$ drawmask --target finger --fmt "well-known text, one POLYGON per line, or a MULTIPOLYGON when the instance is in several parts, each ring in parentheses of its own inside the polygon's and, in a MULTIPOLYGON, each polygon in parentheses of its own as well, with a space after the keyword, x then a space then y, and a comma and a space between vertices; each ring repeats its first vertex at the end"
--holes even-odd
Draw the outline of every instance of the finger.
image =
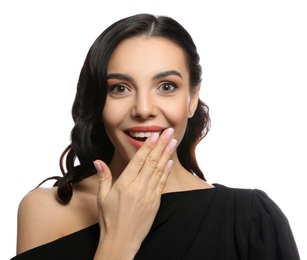
POLYGON ((153 182, 153 188, 156 188, 156 194, 161 195, 166 184, 168 176, 169 176, 172 168, 173 162, 173 160, 169 160, 167 163, 163 173, 161 177, 162 178, 157 178, 153 177, 153 180, 157 179, 158 180, 157 183, 153 182))
POLYGON ((98 176, 99 186, 98 194, 99 198, 103 201, 106 197, 110 190, 112 186, 112 176, 111 172, 109 168, 103 161, 97 160, 95 162, 94 160, 94 165, 97 171, 98 176))
POLYGON ((152 177, 153 173, 158 176, 162 175, 166 164, 170 158, 175 148, 177 142, 175 139, 171 139, 172 136, 174 132, 173 128, 169 128, 164 131, 160 137, 156 145, 155 146, 147 156, 141 171, 138 177, 139 180, 144 183, 148 183, 148 182, 152 177))
POLYGON ((124 171, 120 176, 119 179, 121 179, 125 182, 129 182, 133 181, 137 177, 143 166, 145 162, 148 155, 151 151, 157 142, 159 138, 159 136, 157 133, 153 133, 150 137, 148 137, 144 143, 139 149, 130 161, 126 167, 124 171))
POLYGON ((170 158, 174 151, 177 145, 177 140, 173 139, 172 139, 164 150, 163 153, 160 158, 150 177, 149 186, 152 190, 156 189, 158 186, 158 190, 162 192, 161 186, 163 188, 164 188, 167 178, 170 172, 171 167, 173 163, 173 162, 170 158))

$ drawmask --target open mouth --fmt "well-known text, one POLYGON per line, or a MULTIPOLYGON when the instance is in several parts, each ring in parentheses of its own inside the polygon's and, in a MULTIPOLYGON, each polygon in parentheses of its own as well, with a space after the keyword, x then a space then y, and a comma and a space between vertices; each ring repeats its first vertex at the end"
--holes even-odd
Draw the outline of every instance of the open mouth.
POLYGON ((127 131, 125 133, 135 140, 143 142, 150 136, 154 133, 158 133, 160 135, 162 131, 157 131, 143 132, 127 131))

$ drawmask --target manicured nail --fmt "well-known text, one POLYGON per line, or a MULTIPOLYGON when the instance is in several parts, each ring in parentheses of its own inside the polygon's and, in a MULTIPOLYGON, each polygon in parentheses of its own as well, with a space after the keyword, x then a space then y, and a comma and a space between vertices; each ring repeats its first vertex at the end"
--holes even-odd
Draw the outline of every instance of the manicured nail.
POLYGON ((98 172, 102 172, 103 170, 99 162, 93 161, 95 162, 93 162, 95 167, 97 171, 98 172))
POLYGON ((166 169, 168 169, 168 170, 172 167, 173 163, 173 160, 169 160, 166 165, 166 169))
POLYGON ((173 151, 175 148, 177 144, 177 140, 176 139, 172 139, 168 144, 168 149, 171 151, 173 151))
POLYGON ((159 137, 159 134, 158 133, 154 133, 149 137, 150 139, 151 144, 155 144, 157 141, 159 137))
POLYGON ((165 133, 165 137, 166 139, 170 139, 174 132, 174 129, 173 128, 169 128, 167 129, 166 129, 165 133))

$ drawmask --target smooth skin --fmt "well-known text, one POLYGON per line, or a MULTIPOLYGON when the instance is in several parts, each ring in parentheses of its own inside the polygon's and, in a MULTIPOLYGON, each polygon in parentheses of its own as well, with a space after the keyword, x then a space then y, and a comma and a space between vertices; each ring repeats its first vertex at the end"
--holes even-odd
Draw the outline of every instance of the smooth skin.
POLYGON ((130 76, 124 80, 112 77, 108 81, 109 90, 102 116, 106 130, 115 148, 114 156, 109 166, 97 159, 94 164, 98 172, 73 186, 74 194, 68 205, 61 205, 56 198, 56 188, 38 188, 27 194, 20 203, 18 214, 17 254, 67 235, 99 222, 101 231, 100 241, 96 252, 95 259, 133 259, 153 222, 160 204, 161 194, 169 192, 210 188, 214 187, 195 176, 183 168, 178 159, 176 149, 184 134, 188 118, 192 116, 197 106, 199 87, 193 92, 189 88, 189 76, 184 54, 180 47, 166 39, 158 37, 149 38, 141 37, 134 37, 124 41, 116 47, 109 61, 108 74, 117 74, 130 76), (165 129, 161 135, 152 134, 138 150, 126 139, 125 128, 140 126, 158 125, 165 129), (177 71, 180 76, 175 73, 163 73, 170 71, 177 71))

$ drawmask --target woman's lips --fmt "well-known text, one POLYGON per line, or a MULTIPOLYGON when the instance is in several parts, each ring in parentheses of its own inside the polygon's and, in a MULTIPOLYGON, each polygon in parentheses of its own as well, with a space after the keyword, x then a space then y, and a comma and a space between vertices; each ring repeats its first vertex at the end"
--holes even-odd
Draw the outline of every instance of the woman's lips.
POLYGON ((162 131, 166 128, 165 127, 153 125, 149 126, 136 126, 125 129, 125 132, 131 131, 132 132, 155 132, 162 131))

